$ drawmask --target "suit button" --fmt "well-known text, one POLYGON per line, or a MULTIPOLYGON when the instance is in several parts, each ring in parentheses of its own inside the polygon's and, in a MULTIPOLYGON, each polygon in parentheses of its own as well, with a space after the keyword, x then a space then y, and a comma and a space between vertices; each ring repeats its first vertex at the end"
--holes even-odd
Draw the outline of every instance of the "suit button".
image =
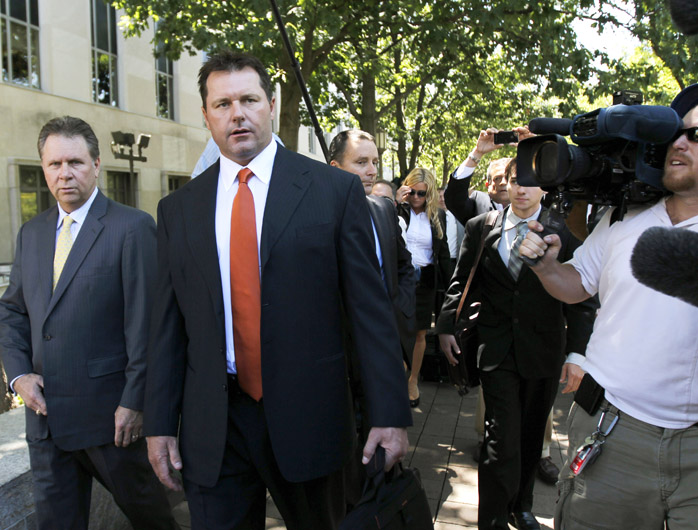
POLYGON ((519 319, 517 318, 513 318, 513 322, 514 324, 518 324, 519 323, 519 319))
POLYGON ((227 384, 223 384, 222 386, 224 391, 226 391, 227 393, 228 388, 227 384))
POLYGON ((520 291, 519 290, 515 290, 514 293, 515 296, 519 296, 520 295, 520 291))
POLYGON ((44 340, 46 341, 50 341, 52 338, 53 337, 49 334, 45 334, 47 335, 44 335, 44 340))

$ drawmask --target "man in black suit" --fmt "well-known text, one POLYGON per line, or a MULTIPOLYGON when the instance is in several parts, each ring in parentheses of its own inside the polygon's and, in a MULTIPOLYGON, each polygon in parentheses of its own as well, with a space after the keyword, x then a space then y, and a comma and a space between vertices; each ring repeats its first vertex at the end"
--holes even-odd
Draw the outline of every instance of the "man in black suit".
MULTIPOLYGON (((444 201, 448 209, 462 225, 476 216, 494 210, 504 210, 510 203, 505 170, 512 158, 500 158, 489 161, 486 175, 487 193, 477 190, 470 192, 469 188, 472 176, 480 161, 489 154, 506 146, 494 143, 494 135, 500 130, 491 127, 480 131, 475 147, 465 160, 452 174, 444 194, 444 201)), ((550 456, 550 446, 552 439, 552 410, 546 425, 543 449, 537 468, 538 477, 551 485, 556 482, 559 470, 550 456)), ((474 449, 473 457, 478 463, 484 435, 484 399, 480 388, 476 410, 475 427, 479 440, 474 449)), ((574 364, 566 363, 563 368, 563 380, 573 380, 580 372, 574 364)), ((520 141, 532 135, 526 126, 513 129, 520 141)))
POLYGON ((26 407, 26 432, 32 472, 38 529, 87 529, 93 476, 110 491, 135 528, 177 528, 164 491, 148 464, 145 442, 141 437, 148 327, 156 269, 155 224, 149 215, 107 199, 96 187, 100 165, 98 141, 91 127, 81 119, 67 116, 46 122, 39 135, 39 153, 46 182, 58 204, 24 224, 17 238, 17 248, 9 286, 0 303, 0 349, 11 386, 23 399, 26 407))
POLYGON ((371 428, 363 453, 366 464, 379 444, 385 448, 388 468, 403 457, 408 447, 406 429, 411 420, 403 373, 399 337, 394 320, 384 318, 393 311, 379 272, 366 198, 356 176, 292 153, 271 140, 271 119, 274 102, 270 78, 260 61, 249 55, 224 51, 209 57, 199 73, 204 119, 222 154, 220 160, 190 183, 161 201, 158 210, 159 279, 149 348, 145 424, 150 460, 161 481, 170 487, 181 488, 171 469, 181 469, 194 529, 265 528, 265 489, 269 490, 288 529, 335 528, 345 509, 342 469, 354 451, 355 432, 342 337, 348 324, 356 346, 371 428))
POLYGON ((392 201, 371 195, 377 174, 378 152, 373 136, 361 130, 352 129, 340 132, 332 141, 329 148, 330 165, 358 175, 365 190, 373 227, 377 256, 392 305, 400 336, 404 360, 410 359, 415 340, 415 275, 410 253, 406 248, 399 224, 397 214, 392 201))
MULTIPOLYGON (((511 206, 498 214, 496 224, 485 240, 484 250, 473 284, 481 306, 477 323, 480 341, 479 366, 485 405, 485 439, 478 470, 479 488, 478 526, 482 529, 507 529, 509 518, 518 529, 537 529, 541 527, 531 513, 536 465, 540 457, 545 425, 556 394, 565 351, 583 353, 591 331, 594 309, 593 304, 566 306, 546 293, 535 274, 522 264, 517 252, 529 219, 537 219, 541 211, 540 200, 543 194, 540 188, 521 187, 516 183, 515 160, 507 166, 506 175, 511 206)), ((453 336, 456 311, 479 245, 486 215, 481 215, 468 222, 457 266, 437 325, 441 346, 452 364, 456 363, 460 352, 453 336)), ((569 256, 579 244, 566 230, 561 235, 565 256, 569 256)))

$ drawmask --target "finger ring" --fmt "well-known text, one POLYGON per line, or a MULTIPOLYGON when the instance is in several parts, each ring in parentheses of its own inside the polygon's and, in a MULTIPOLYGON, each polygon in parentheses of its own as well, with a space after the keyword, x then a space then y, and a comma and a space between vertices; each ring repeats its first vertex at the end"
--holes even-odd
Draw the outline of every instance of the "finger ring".
POLYGON ((39 409, 36 409, 35 411, 36 415, 40 415, 41 413, 39 409))
POLYGON ((138 439, 138 435, 137 434, 133 434, 132 436, 131 434, 131 439, 134 440, 138 439))

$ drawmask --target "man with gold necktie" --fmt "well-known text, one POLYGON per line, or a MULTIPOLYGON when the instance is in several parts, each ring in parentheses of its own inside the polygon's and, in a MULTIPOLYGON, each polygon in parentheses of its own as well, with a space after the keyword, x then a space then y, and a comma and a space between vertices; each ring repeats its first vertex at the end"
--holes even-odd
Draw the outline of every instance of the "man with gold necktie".
POLYGON ((155 269, 155 225, 150 215, 107 199, 97 188, 100 165, 98 141, 90 125, 80 119, 67 116, 48 121, 39 133, 38 148, 46 183, 58 203, 21 226, 9 286, 0 302, 0 350, 12 390, 23 398, 26 408, 26 430, 33 480, 38 529, 88 529, 92 479, 97 478, 114 496, 116 502, 135 528, 177 529, 164 490, 149 467, 142 432, 142 415, 145 381, 145 355, 155 269))
POLYGON ((249 55, 224 51, 210 56, 198 73, 205 121, 221 152, 220 160, 195 179, 160 202, 158 210, 158 283, 149 351, 144 428, 151 462, 162 482, 173 489, 183 487, 171 470, 180 468, 194 529, 264 529, 267 488, 289 529, 333 529, 341 519, 345 508, 342 469, 352 454, 356 438, 342 337, 347 325, 354 337, 371 429, 363 452, 365 464, 380 443, 385 449, 388 468, 403 457, 408 447, 405 427, 411 424, 399 337, 391 305, 381 277, 365 194, 357 176, 293 153, 272 140, 271 119, 275 102, 270 77, 259 60, 249 55))

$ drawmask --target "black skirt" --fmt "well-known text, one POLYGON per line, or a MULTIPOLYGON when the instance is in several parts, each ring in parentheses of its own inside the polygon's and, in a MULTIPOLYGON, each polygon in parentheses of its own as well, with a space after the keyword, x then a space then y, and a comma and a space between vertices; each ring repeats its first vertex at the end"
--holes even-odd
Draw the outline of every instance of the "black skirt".
POLYGON ((430 329, 432 322, 432 318, 435 302, 435 269, 433 265, 429 265, 425 267, 421 267, 419 274, 419 278, 416 288, 416 318, 417 330, 426 330, 430 329))

